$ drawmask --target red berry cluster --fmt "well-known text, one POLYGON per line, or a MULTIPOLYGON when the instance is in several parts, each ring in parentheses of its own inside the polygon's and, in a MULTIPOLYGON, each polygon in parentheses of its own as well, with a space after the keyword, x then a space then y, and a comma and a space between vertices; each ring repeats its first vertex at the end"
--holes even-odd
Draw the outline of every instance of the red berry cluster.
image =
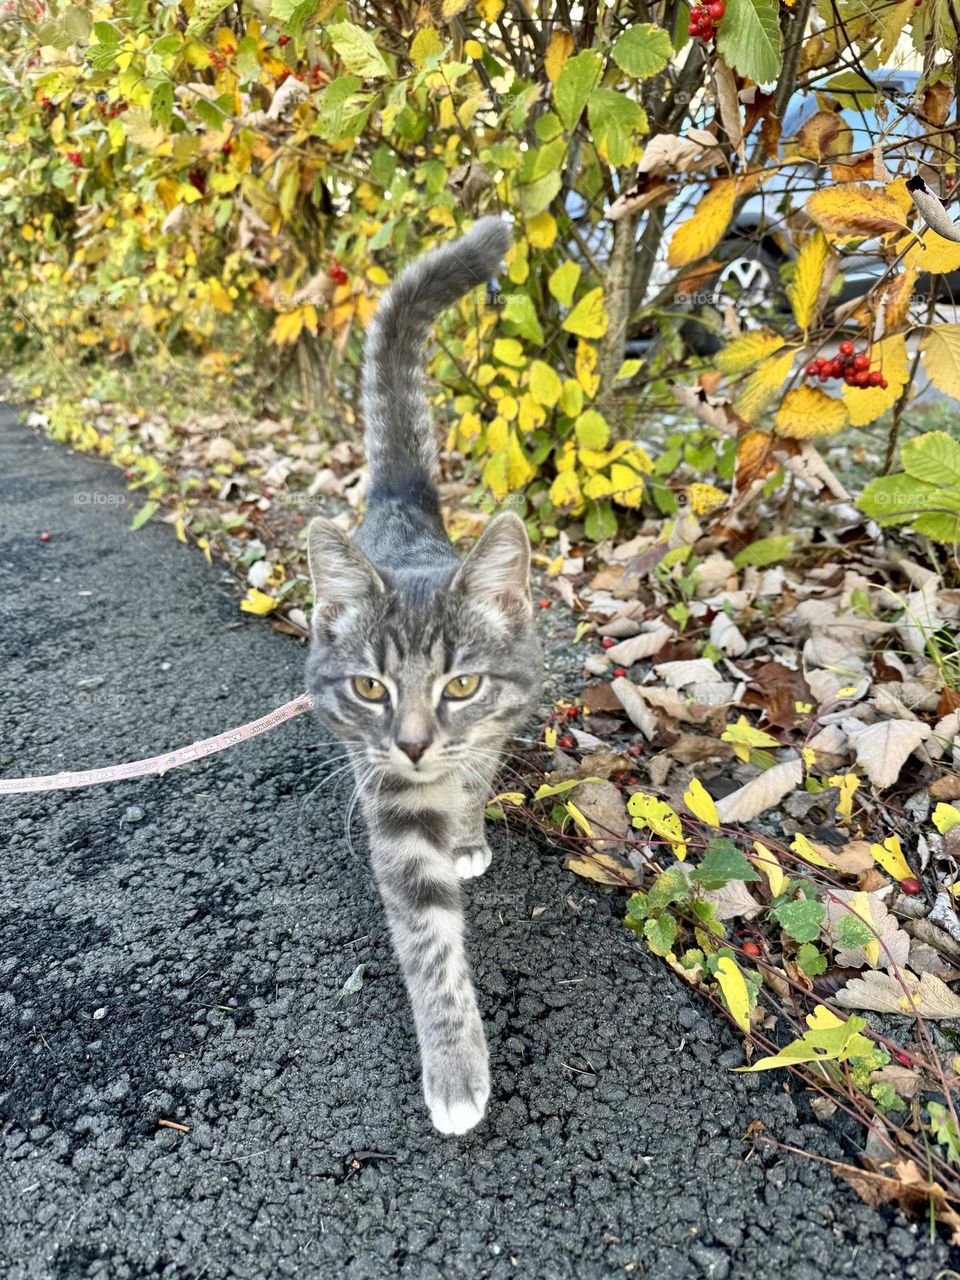
POLYGON ((337 285, 343 285, 347 283, 349 277, 346 271, 338 259, 334 257, 327 273, 329 278, 337 285))
POLYGON ((190 170, 188 174, 188 180, 201 195, 205 194, 206 188, 206 176, 201 170, 190 170))
POLYGON ((211 66, 217 71, 223 70, 232 56, 232 50, 222 51, 218 49, 209 50, 209 55, 211 66))
POLYGON ((65 154, 66 159, 73 165, 76 167, 81 167, 83 163, 82 153, 79 151, 67 151, 65 154))
POLYGON ((688 28, 688 35, 706 42, 714 38, 717 26, 724 16, 725 8, 724 0, 709 0, 709 3, 696 5, 690 9, 690 22, 688 28))
POLYGON ((278 37, 278 43, 280 47, 286 46, 290 41, 290 36, 286 34, 283 34, 278 37))
POLYGON ((870 356, 865 352, 856 353, 853 341, 845 340, 839 344, 839 354, 832 358, 818 357, 806 366, 807 377, 815 377, 822 383, 831 378, 840 378, 848 385, 863 388, 887 388, 888 383, 879 370, 870 370, 870 356))

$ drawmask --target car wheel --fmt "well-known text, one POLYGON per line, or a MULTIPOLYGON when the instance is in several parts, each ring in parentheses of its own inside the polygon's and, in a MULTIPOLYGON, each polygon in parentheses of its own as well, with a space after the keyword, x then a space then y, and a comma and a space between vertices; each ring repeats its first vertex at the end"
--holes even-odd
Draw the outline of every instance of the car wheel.
POLYGON ((724 242, 719 251, 723 266, 703 292, 700 310, 701 320, 691 319, 682 328, 683 337, 689 349, 698 355, 710 356, 726 344, 723 326, 725 314, 731 307, 742 329, 755 328, 785 312, 787 304, 779 273, 781 259, 765 246, 738 237, 724 242))

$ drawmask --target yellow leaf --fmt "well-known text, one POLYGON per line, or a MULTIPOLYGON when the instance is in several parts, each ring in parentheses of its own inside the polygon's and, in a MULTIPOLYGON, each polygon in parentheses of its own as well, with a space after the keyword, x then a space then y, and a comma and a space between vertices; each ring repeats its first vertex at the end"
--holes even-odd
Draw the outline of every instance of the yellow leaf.
POLYGON ((727 495, 720 489, 710 483, 695 482, 688 486, 687 493, 690 510, 697 516, 708 514, 726 503, 727 495))
POLYGON ((679 817, 670 805, 654 796, 641 792, 637 792, 630 796, 627 806, 628 812, 632 817, 633 825, 638 828, 646 828, 670 843, 677 859, 683 862, 686 858, 687 848, 682 836, 682 825, 679 817))
POLYGON ((631 466, 620 463, 613 463, 610 468, 611 494, 614 501, 619 505, 627 508, 638 509, 641 505, 644 489, 644 481, 631 466))
POLYGON ((508 278, 513 284, 524 284, 529 274, 529 265, 528 256, 529 246, 526 240, 517 239, 508 251, 505 258, 508 278))
POLYGON ((207 562, 207 563, 212 565, 212 556, 209 541, 204 537, 199 537, 197 545, 202 551, 207 562))
POLYGON ((530 433, 546 421, 546 412, 531 393, 527 392, 521 397, 518 419, 521 430, 526 433, 530 433))
POLYGON ((921 345, 924 361, 924 368, 931 383, 939 390, 953 399, 960 399, 960 324, 943 324, 934 324, 926 329, 921 345))
POLYGON ((780 743, 764 731, 754 728, 743 714, 736 723, 727 725, 720 739, 731 744, 738 759, 745 763, 749 761, 751 751, 758 748, 779 747, 780 743))
POLYGON ((463 446, 468 447, 479 435, 482 428, 482 421, 476 413, 470 412, 464 414, 459 424, 458 432, 460 441, 463 446))
POLYGON ((796 439, 803 439, 835 434, 847 424, 848 411, 844 401, 829 395, 820 388, 803 384, 788 391, 774 417, 775 430, 780 436, 796 439))
POLYGON ((575 370, 579 384, 587 398, 592 399, 599 387, 599 375, 596 371, 598 362, 597 352, 595 348, 582 339, 578 341, 575 362, 575 370))
POLYGON ((476 8, 481 18, 485 23, 490 24, 494 23, 499 17, 505 6, 505 0, 477 0, 476 8))
POLYGON ((903 265, 908 268, 913 268, 934 274, 948 273, 960 269, 960 243, 947 240, 928 227, 921 234, 921 244, 912 238, 905 238, 897 244, 898 251, 907 250, 903 265))
POLYGON ((572 801, 566 801, 565 807, 569 815, 574 821, 584 832, 589 837, 593 837, 593 832, 589 822, 585 816, 572 801))
POLYGON ((806 240, 797 258, 793 278, 787 292, 797 324, 806 332, 815 319, 818 298, 823 284, 824 274, 830 251, 826 238, 820 230, 806 240))
POLYGON ((835 870, 816 850, 805 836, 798 832, 790 846, 791 850, 813 865, 830 870, 835 870))
POLYGON ((886 838, 881 844, 871 844, 871 853, 877 863, 890 875, 899 882, 904 879, 913 877, 913 873, 903 854, 899 838, 895 835, 886 838))
POLYGON ((586 338, 600 338, 607 332, 609 318, 603 304, 603 286, 598 286, 585 294, 563 321, 562 328, 567 331, 586 338))
POLYGON ((714 828, 719 828, 719 818, 714 800, 709 794, 698 779, 693 778, 683 797, 684 803, 690 812, 701 821, 714 828))
POLYGON ((579 383, 573 379, 565 379, 561 396, 560 407, 564 414, 574 418, 582 409, 584 395, 583 390, 579 383))
POLYGON ((674 230, 668 250, 668 265, 672 268, 683 267, 707 256, 720 242, 732 216, 736 193, 736 180, 732 178, 723 178, 716 181, 700 200, 692 215, 674 230))
POLYGON ((255 588, 249 588, 245 597, 240 603, 241 611, 252 613, 259 616, 265 615, 275 608, 277 601, 269 595, 255 588))
POLYGON ((755 421, 769 405, 779 392, 784 380, 790 372, 794 361, 794 353, 790 351, 785 354, 771 357, 759 365, 747 379, 735 404, 736 411, 750 422, 755 421))
POLYGON ((549 497, 554 506, 560 508, 572 507, 576 512, 583 506, 583 498, 576 473, 572 470, 567 470, 557 475, 550 488, 549 497))
POLYGON ((530 367, 529 381, 530 391, 538 404, 547 407, 553 407, 560 398, 562 391, 562 381, 556 370, 542 360, 535 360, 530 367))
POLYGON ((731 342, 716 354, 714 362, 719 370, 727 375, 737 375, 778 350, 784 346, 784 340, 781 336, 763 329, 747 333, 731 342))
POLYGON ((487 429, 487 449, 492 453, 506 449, 508 438, 508 428, 506 419, 498 415, 490 423, 487 429))
POLYGON ((769 886, 771 897, 776 897, 785 891, 789 883, 788 878, 784 873, 775 854, 760 842, 755 840, 754 847, 757 855, 750 858, 751 862, 766 876, 769 886))
POLYGON ((745 1033, 750 1030, 750 1007, 748 991, 744 975, 730 956, 722 956, 717 963, 716 974, 725 1005, 736 1023, 745 1033))
POLYGON ((546 726, 544 733, 544 741, 547 749, 552 750, 556 747, 558 735, 557 729, 553 726, 546 726))
POLYGON ((526 226, 527 240, 534 249, 547 249, 556 241, 557 231, 557 224, 552 214, 548 211, 543 211, 531 219, 526 226))
POLYGON ((175 529, 177 538, 181 543, 185 543, 188 541, 186 536, 183 516, 178 516, 175 522, 175 529))
POLYGON ((871 371, 879 370, 888 381, 888 388, 858 388, 845 385, 842 389, 842 394, 848 409, 849 424, 853 426, 864 426, 874 421, 894 405, 909 378, 909 359, 903 334, 896 334, 873 345, 870 352, 871 360, 871 371))
POLYGON ((577 262, 567 261, 553 271, 548 280, 548 289, 551 295, 564 306, 571 305, 573 295, 581 273, 581 267, 577 262))
POLYGON ((530 463, 525 454, 515 431, 511 431, 508 444, 508 482, 511 490, 520 490, 536 476, 536 468, 530 463))
POLYGON ((435 28, 428 26, 420 29, 410 45, 410 57, 418 68, 423 66, 429 58, 443 52, 444 42, 435 28))
POLYGON ((863 184, 844 184, 815 191, 807 200, 806 211, 827 235, 835 239, 879 235, 905 229, 905 215, 901 204, 890 191, 871 188, 863 184))
POLYGON ((579 445, 588 450, 600 450, 604 449, 609 439, 609 426, 601 414, 595 410, 588 410, 579 416, 576 421, 574 427, 576 438, 579 445))
POLYGON ((522 343, 514 338, 498 338, 493 345, 493 354, 495 359, 506 365, 521 368, 525 363, 525 358, 522 343))
POLYGON ((942 836, 960 823, 960 811, 953 804, 937 803, 932 816, 932 820, 936 828, 942 836))
POLYGON ((575 39, 571 33, 561 28, 557 28, 553 32, 544 57, 544 69, 551 84, 556 84, 564 64, 575 48, 575 39))
MULTIPOLYGON (((871 911, 869 898, 866 892, 858 892, 853 894, 850 903, 850 911, 863 919, 872 929, 876 928, 871 911)), ((873 937, 871 941, 863 945, 864 953, 871 968, 875 968, 878 964, 880 953, 880 941, 878 937, 873 937)))
POLYGON ((840 795, 837 807, 837 812, 842 817, 849 820, 852 816, 852 806, 854 794, 859 786, 860 779, 853 774, 831 776, 827 779, 828 785, 839 789, 840 795))
POLYGON ((507 449, 500 449, 488 458, 483 468, 482 477, 483 481, 488 487, 495 501, 500 502, 505 498, 510 489, 508 476, 509 460, 507 449))
POLYGON ((270 332, 270 338, 275 345, 292 344, 296 342, 302 329, 304 317, 301 308, 278 316, 270 332))

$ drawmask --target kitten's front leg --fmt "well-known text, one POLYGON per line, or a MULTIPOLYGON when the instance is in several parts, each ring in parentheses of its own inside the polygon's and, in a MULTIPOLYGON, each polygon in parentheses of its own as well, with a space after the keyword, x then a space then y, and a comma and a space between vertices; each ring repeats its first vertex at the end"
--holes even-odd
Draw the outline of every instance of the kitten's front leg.
POLYGON ((485 836, 485 811, 491 788, 495 767, 490 767, 479 770, 474 765, 470 775, 462 780, 462 802, 458 804, 454 816, 453 852, 455 870, 460 879, 469 879, 481 876, 490 865, 493 856, 485 836))
POLYGON ((424 1095, 435 1127, 443 1133, 465 1133, 482 1119, 489 1094, 488 1053, 464 948, 464 925, 459 882, 451 854, 454 825, 450 814, 434 810, 411 811, 390 800, 380 802, 371 817, 372 859, 392 938, 405 978, 420 1047, 424 1095))

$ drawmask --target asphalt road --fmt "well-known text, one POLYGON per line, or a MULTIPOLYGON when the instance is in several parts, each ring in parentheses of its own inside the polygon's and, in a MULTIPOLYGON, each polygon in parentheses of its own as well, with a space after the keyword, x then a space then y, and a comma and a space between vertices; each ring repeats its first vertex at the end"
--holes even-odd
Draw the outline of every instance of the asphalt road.
MULTIPOLYGON (((337 751, 305 716, 264 738, 162 778, 0 802, 0 1246, 4 1277, 167 1277, 532 1278, 638 1276, 650 1280, 825 1280, 900 1276, 931 1280, 951 1262, 947 1248, 895 1213, 868 1208, 817 1163, 772 1152, 753 1153, 746 1127, 758 1119, 773 1138, 833 1156, 843 1150, 778 1078, 731 1075, 740 1055, 733 1034, 646 954, 619 922, 623 903, 564 873, 553 853, 518 834, 492 833, 495 864, 467 889, 478 993, 489 1034, 494 1085, 489 1119, 461 1140, 434 1133, 421 1103, 415 1042, 360 831, 344 836, 345 790, 322 785, 337 751), (363 986, 352 996, 340 992, 361 964, 363 986)), ((34 438, 7 413, 0 420, 0 774, 14 776, 141 758, 251 719, 301 691, 302 650, 241 613, 224 576, 160 525, 129 532, 134 500, 109 467, 34 438)))

